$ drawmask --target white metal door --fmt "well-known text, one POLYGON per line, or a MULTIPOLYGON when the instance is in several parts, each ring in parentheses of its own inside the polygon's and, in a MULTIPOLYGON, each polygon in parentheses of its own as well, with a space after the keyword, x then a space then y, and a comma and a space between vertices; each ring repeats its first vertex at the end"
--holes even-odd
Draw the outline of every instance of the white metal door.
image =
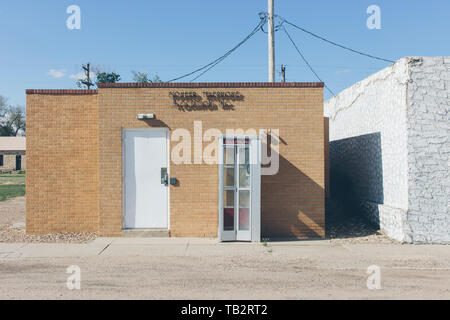
POLYGON ((167 173, 167 130, 161 130, 145 129, 141 130, 125 129, 123 142, 124 150, 124 228, 145 228, 168 229, 168 185, 166 177, 162 177, 165 168, 167 173))

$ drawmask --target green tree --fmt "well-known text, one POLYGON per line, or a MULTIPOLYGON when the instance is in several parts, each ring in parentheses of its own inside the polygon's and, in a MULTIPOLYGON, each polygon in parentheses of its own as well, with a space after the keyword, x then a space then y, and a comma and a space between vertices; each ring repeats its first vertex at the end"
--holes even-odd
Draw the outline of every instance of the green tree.
POLYGON ((163 82, 159 77, 158 75, 153 76, 153 78, 150 78, 150 73, 132 71, 133 75, 133 80, 138 83, 161 83, 163 82))
POLYGON ((102 72, 96 75, 96 82, 97 86, 99 83, 115 83, 119 81, 120 81, 120 75, 113 72, 110 73, 102 72))

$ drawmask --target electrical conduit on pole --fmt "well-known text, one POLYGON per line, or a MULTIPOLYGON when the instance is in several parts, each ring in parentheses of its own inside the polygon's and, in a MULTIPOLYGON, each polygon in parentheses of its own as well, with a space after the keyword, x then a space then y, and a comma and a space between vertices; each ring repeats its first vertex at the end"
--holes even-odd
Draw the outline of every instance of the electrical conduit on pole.
POLYGON ((274 37, 274 0, 268 0, 268 57, 269 61, 268 62, 269 82, 275 82, 275 60, 274 37))

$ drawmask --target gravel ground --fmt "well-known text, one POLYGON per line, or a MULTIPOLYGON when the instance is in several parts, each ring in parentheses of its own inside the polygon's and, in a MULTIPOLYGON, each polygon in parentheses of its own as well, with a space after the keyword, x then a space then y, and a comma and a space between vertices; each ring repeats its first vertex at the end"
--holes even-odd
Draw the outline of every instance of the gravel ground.
POLYGON ((92 241, 97 237, 97 233, 61 233, 42 235, 27 235, 25 232, 25 197, 19 197, 1 202, 0 203, 0 242, 13 243, 26 243, 30 242, 39 243, 86 243, 92 241))
POLYGON ((332 243, 356 243, 354 244, 363 243, 376 243, 389 244, 398 243, 397 241, 390 238, 377 228, 371 225, 361 218, 352 218, 342 221, 331 221, 326 224, 327 232, 326 230, 327 238, 331 240, 332 243))
POLYGON ((25 234, 25 229, 21 228, 15 228, 11 226, 7 226, 5 227, 0 227, 0 242, 9 243, 27 243, 31 242, 36 243, 86 243, 91 241, 98 237, 96 233, 60 233, 41 235, 29 235, 25 234))
POLYGON ((399 244, 399 242, 388 237, 379 228, 379 226, 375 226, 362 216, 358 209, 343 206, 339 201, 333 198, 326 198, 326 237, 331 240, 332 243, 343 244, 363 244, 367 243, 390 244, 399 244))

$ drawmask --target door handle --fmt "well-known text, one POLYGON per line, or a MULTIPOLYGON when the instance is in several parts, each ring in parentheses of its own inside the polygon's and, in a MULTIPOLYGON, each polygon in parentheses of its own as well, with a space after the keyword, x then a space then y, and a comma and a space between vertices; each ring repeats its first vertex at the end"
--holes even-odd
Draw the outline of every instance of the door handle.
POLYGON ((168 168, 165 167, 161 168, 161 184, 165 184, 163 185, 168 186, 169 179, 167 171, 167 169, 168 168))

